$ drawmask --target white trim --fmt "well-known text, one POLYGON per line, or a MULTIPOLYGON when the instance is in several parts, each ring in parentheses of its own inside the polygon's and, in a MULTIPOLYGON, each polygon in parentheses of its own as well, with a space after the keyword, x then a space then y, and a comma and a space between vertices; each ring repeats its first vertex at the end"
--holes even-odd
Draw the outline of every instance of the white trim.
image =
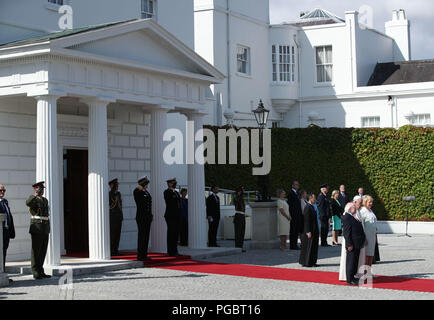
POLYGON ((194 13, 198 12, 213 11, 227 15, 230 14, 232 17, 247 21, 261 26, 264 27, 268 27, 270 26, 269 21, 262 21, 258 19, 253 18, 234 11, 232 10, 228 10, 225 8, 218 5, 213 6, 212 4, 208 5, 195 5, 194 8, 194 13))

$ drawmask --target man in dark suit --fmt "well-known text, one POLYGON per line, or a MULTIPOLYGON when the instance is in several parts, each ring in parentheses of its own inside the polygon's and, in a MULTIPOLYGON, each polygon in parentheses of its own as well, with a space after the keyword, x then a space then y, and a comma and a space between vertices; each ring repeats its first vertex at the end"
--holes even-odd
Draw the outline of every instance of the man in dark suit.
POLYGON ((152 260, 147 256, 148 252, 149 239, 151 224, 153 219, 152 208, 152 198, 150 194, 147 189, 149 183, 149 179, 145 176, 138 180, 138 185, 133 192, 133 194, 137 209, 136 214, 136 220, 138 231, 137 260, 141 261, 145 261, 152 260))
POLYGON ((318 255, 318 248, 319 230, 317 220, 317 215, 315 210, 314 205, 316 199, 314 194, 309 194, 308 197, 309 200, 303 212, 304 226, 301 241, 301 250, 299 259, 299 263, 303 266, 308 267, 317 267, 320 266, 316 264, 318 255))
POLYGON ((346 255, 346 275, 347 283, 351 285, 358 285, 358 281, 354 277, 357 272, 360 251, 363 247, 365 243, 365 235, 362 224, 358 219, 356 213, 354 206, 350 211, 351 214, 347 214, 343 216, 343 235, 345 239, 346 255))
POLYGON ((164 216, 167 224, 167 245, 168 255, 172 257, 180 256, 177 247, 179 235, 180 221, 182 211, 181 198, 180 194, 175 190, 177 183, 176 178, 172 178, 174 179, 167 180, 168 188, 164 192, 164 197, 166 204, 166 208, 164 216))
POLYGON ((320 186, 321 190, 321 192, 318 197, 317 200, 317 208, 318 208, 321 225, 321 246, 326 247, 330 246, 327 242, 328 233, 329 229, 329 220, 331 217, 330 202, 327 196, 328 188, 328 184, 324 184, 320 186))
POLYGON ((208 238, 208 247, 219 247, 216 241, 217 234, 220 218, 220 200, 217 194, 219 192, 219 188, 215 186, 211 186, 211 193, 206 200, 206 209, 207 219, 209 223, 208 238))
POLYGON ((6 190, 4 186, 0 184, 0 213, 2 214, 6 214, 6 221, 4 221, 2 226, 3 230, 3 260, 4 266, 2 267, 5 267, 6 257, 6 255, 10 240, 15 238, 15 231, 13 219, 8 203, 8 201, 4 198, 6 190))
POLYGON ((351 201, 350 200, 349 196, 346 194, 345 189, 345 185, 341 185, 340 187, 338 199, 339 203, 340 203, 342 208, 345 208, 346 204, 351 201))
POLYGON ((290 250, 300 250, 297 244, 299 235, 303 232, 303 217, 301 208, 301 204, 300 197, 298 193, 299 187, 299 182, 295 180, 292 184, 292 190, 289 192, 287 201, 289 206, 289 211, 291 216, 290 231, 289 237, 290 241, 290 250))

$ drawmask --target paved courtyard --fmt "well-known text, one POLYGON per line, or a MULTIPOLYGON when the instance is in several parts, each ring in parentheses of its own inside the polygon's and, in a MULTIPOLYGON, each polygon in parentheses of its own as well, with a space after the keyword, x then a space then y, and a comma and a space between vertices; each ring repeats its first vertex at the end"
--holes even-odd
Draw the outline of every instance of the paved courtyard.
MULTIPOLYGON (((331 300, 342 299, 357 299, 364 300, 377 299, 434 300, 434 293, 381 289, 364 289, 342 285, 337 285, 244 277, 162 269, 158 268, 138 268, 97 274, 73 276, 73 289, 68 292, 68 299, 82 300, 93 299, 123 299, 133 300, 140 299, 153 300, 157 299, 174 300, 272 300, 317 299, 331 300)), ((377 275, 409 277, 423 279, 434 279, 434 236, 414 236, 410 238, 393 235, 379 235, 381 262, 373 266, 373 273, 377 275)), ((58 277, 45 280, 36 281, 27 275, 10 275, 14 281, 10 287, 0 288, 0 299, 44 299, 65 299, 65 291, 60 289, 58 277)), ((298 252, 292 251, 285 252, 274 249, 272 250, 249 250, 245 253, 206 259, 206 261, 296 269, 303 269, 298 263, 298 252)), ((338 272, 341 248, 337 247, 319 248, 319 261, 320 267, 307 270, 338 272)), ((230 246, 233 242, 221 241, 223 245, 230 246)))

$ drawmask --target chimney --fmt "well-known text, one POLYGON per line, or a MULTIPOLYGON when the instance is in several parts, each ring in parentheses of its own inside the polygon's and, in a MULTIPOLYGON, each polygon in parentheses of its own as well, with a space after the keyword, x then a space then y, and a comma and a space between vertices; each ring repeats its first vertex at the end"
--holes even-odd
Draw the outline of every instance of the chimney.
POLYGON ((394 46, 394 61, 407 61, 411 60, 410 34, 410 23, 406 17, 405 10, 401 9, 399 10, 393 10, 392 16, 392 20, 385 23, 385 32, 388 36, 392 37, 395 41, 394 46))

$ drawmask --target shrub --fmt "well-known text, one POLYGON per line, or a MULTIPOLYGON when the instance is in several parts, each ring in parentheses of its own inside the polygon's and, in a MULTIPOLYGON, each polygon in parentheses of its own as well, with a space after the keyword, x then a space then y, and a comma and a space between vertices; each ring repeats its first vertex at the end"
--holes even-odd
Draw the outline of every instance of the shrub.
MULTIPOLYGON (((379 129, 369 128, 321 128, 313 126, 308 128, 293 129, 281 128, 272 129, 272 168, 270 174, 270 192, 273 196, 276 189, 283 188, 288 192, 293 180, 299 180, 300 188, 312 192, 319 193, 319 185, 326 183, 330 185, 329 196, 334 189, 339 189, 340 184, 345 184, 347 193, 352 197, 360 186, 364 188, 364 193, 372 195, 374 199, 374 212, 380 220, 404 220, 409 210, 409 221, 434 221, 434 129, 409 126, 404 126, 397 130, 390 128, 379 129), (402 201, 402 196, 414 195, 417 200, 408 204, 402 201)), ((248 190, 256 190, 258 178, 252 175, 252 165, 213 165, 205 164, 206 185, 214 185, 233 190, 241 184, 248 190)), ((207 126, 216 132, 220 128, 207 126)), ((240 148, 237 156, 240 157, 240 148)))

